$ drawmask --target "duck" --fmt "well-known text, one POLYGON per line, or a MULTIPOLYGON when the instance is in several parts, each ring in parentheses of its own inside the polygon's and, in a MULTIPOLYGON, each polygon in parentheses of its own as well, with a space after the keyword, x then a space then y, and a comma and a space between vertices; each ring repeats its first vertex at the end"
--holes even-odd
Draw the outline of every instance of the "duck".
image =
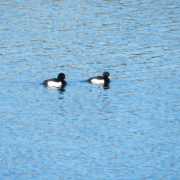
POLYGON ((109 80, 110 73, 108 72, 104 72, 102 76, 98 76, 94 77, 88 79, 87 81, 94 84, 102 84, 103 85, 111 83, 110 82, 110 78, 109 80))
POLYGON ((65 74, 63 73, 59 73, 57 77, 58 78, 47 79, 49 80, 44 80, 42 84, 52 88, 60 88, 66 85, 65 76, 65 74))

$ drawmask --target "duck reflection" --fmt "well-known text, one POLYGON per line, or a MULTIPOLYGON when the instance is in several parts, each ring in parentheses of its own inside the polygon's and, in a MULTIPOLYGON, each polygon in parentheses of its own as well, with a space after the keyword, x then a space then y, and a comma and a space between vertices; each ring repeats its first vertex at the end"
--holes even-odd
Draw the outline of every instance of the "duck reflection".
POLYGON ((65 91, 65 86, 67 85, 63 85, 59 88, 56 89, 60 92, 58 93, 64 93, 65 91))
POLYGON ((110 89, 110 87, 109 83, 105 83, 103 86, 105 90, 110 89))

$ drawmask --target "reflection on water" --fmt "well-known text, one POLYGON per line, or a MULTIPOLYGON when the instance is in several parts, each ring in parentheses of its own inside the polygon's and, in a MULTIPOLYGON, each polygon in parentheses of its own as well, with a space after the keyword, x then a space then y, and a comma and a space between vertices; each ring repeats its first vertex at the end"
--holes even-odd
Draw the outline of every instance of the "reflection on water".
POLYGON ((58 88, 58 91, 61 93, 65 92, 65 86, 60 87, 62 88, 58 88))
POLYGON ((56 89, 61 93, 65 92, 65 89, 66 85, 62 85, 60 88, 52 87, 47 87, 44 85, 42 85, 46 88, 51 89, 56 89))
POLYGON ((179 9, 177 0, 169 1, 136 1, 52 1, 39 1, 35 3, 28 1, 13 2, 0 0, 0 30, 1 34, 0 45, 0 68, 1 72, 0 81, 0 134, 1 138, 0 159, 1 163, 0 172, 0 179, 146 179, 180 179, 179 152, 180 139, 179 134, 179 88, 180 84, 179 61, 179 9), (41 85, 42 80, 64 71, 66 75, 67 86, 58 89, 52 89, 41 85), (87 78, 108 70, 111 74, 111 81, 109 85, 101 86, 85 82, 87 78))

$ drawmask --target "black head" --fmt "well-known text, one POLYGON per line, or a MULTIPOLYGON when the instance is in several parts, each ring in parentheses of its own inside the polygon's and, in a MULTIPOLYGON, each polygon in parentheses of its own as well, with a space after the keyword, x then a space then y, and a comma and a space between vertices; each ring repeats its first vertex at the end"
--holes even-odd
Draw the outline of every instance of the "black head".
POLYGON ((108 72, 104 72, 103 75, 103 77, 107 77, 106 78, 111 74, 108 72))
POLYGON ((64 80, 65 78, 65 74, 64 73, 60 73, 57 78, 60 80, 64 80))

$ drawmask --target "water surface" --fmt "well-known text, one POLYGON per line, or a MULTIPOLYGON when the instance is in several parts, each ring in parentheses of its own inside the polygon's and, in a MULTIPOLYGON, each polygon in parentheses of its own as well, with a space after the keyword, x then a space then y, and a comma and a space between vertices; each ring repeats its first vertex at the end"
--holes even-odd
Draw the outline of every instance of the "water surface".
POLYGON ((180 83, 179 79, 180 75, 179 67, 180 49, 180 8, 178 0, 139 1, 103 0, 105 1, 91 0, 62 1, 56 0, 18 1, 0 0, 0 7, 0 112, 0 179, 83 179, 121 180, 126 179, 132 180, 147 179, 164 179, 175 180, 180 178, 180 126, 179 115, 180 95, 179 91, 180 83), (49 78, 56 77, 59 72, 65 72, 68 84, 63 91, 48 88, 41 85, 42 81, 49 78), (100 75, 105 71, 109 71, 111 75, 111 81, 109 89, 87 83, 85 80, 96 75, 100 75))

